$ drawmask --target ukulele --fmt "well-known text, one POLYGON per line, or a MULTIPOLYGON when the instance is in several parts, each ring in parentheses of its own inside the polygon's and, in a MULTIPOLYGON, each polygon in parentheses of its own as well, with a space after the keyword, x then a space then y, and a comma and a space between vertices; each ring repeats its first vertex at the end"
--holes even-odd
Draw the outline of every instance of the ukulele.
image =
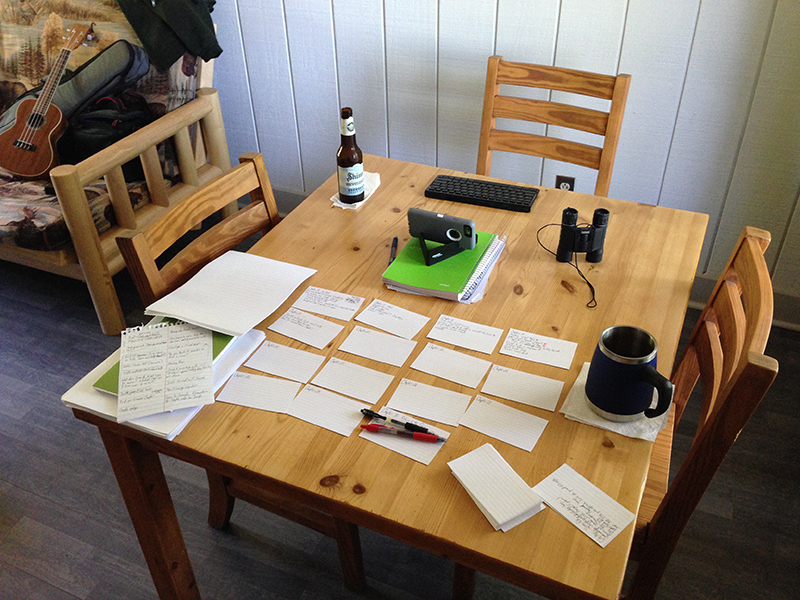
POLYGON ((85 38, 91 39, 92 29, 86 26, 75 24, 71 30, 65 46, 61 51, 47 80, 38 97, 25 99, 17 106, 14 125, 0 136, 0 167, 15 175, 25 178, 43 178, 58 162, 55 144, 67 127, 67 123, 58 107, 52 104, 52 99, 73 50, 79 46, 85 38))

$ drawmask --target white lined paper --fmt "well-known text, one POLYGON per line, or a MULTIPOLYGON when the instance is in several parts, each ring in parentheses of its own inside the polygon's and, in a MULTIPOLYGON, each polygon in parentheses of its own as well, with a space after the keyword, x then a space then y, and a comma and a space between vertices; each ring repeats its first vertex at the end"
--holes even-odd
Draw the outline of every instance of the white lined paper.
MULTIPOLYGON (((445 442, 440 442, 435 443, 419 441, 400 436, 370 433, 362 430, 360 437, 410 458, 428 466, 445 442)), ((377 413, 393 419, 411 423, 427 428, 429 432, 437 435, 446 439, 450 436, 449 432, 384 406, 377 413)), ((381 419, 373 418, 370 423, 386 424, 381 419)))
POLYGON ((410 311, 380 300, 376 299, 357 316, 356 320, 386 332, 408 339, 414 338, 430 319, 423 315, 410 311))
POLYGON ((338 350, 400 367, 404 364, 416 346, 416 342, 404 338, 359 326, 356 326, 340 346, 338 350))
POLYGON ((429 342, 427 345, 411 365, 411 368, 472 388, 476 388, 488 370, 491 365, 490 361, 467 355, 457 351, 447 349, 429 342))
POLYGON ((546 420, 482 396, 478 394, 460 420, 459 425, 466 427, 530 452, 535 446, 548 423, 546 420))
POLYGON ((324 389, 310 385, 306 385, 290 404, 287 414, 307 422, 329 430, 344 436, 349 436, 359 425, 363 417, 360 410, 364 406, 359 402, 324 389))
POLYGON ((577 347, 577 343, 535 334, 518 330, 511 328, 499 352, 504 354, 531 361, 566 369, 570 368, 577 347))
POLYGON ((427 336, 428 338, 488 354, 493 352, 503 333, 502 329, 479 324, 446 315, 441 315, 427 336))
POLYGON ((245 365, 250 368, 280 377, 303 383, 307 383, 316 372, 324 361, 324 356, 293 348, 266 340, 246 362, 245 365))
POLYGON ((488 394, 550 411, 554 411, 562 391, 564 382, 496 365, 493 365, 481 390, 482 393, 488 394))
POLYGON ((267 328, 272 331, 312 346, 318 349, 324 349, 342 330, 344 326, 290 307, 281 317, 267 328))
POLYGON ((371 404, 377 403, 392 381, 395 376, 335 358, 331 358, 311 382, 317 386, 352 397, 371 404))
POLYGON ((294 308, 346 321, 350 321, 364 302, 364 298, 321 288, 309 286, 293 305, 294 308))
POLYGON ((237 371, 233 374, 217 397, 217 401, 278 413, 286 413, 292 401, 301 387, 301 383, 265 376, 237 371))
POLYGON ((457 426, 470 401, 470 395, 445 389, 403 378, 387 404, 390 408, 449 425, 457 426))

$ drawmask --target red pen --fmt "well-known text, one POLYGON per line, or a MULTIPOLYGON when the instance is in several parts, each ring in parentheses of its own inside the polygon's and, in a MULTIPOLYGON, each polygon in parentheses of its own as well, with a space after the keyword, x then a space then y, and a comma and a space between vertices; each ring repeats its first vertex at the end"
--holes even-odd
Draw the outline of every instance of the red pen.
POLYGON ((378 424, 365 424, 360 427, 371 433, 381 433, 410 438, 420 441, 435 443, 441 441, 445 441, 445 438, 433 434, 427 433, 413 432, 403 429, 397 429, 378 424))

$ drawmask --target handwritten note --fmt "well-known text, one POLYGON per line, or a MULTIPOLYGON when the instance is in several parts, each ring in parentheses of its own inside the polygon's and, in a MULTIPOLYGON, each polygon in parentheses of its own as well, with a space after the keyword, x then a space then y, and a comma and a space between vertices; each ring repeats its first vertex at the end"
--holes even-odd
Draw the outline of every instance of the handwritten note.
POLYGON ((400 367, 404 364, 416 346, 416 342, 393 335, 361 327, 357 325, 340 346, 338 350, 400 367))
POLYGON ((530 333, 511 328, 499 352, 508 355, 565 369, 569 369, 577 347, 577 343, 530 333))
POLYGON ((286 413, 293 399, 299 391, 301 384, 293 381, 243 372, 235 372, 228 381, 218 396, 217 401, 244 406, 277 413, 286 413))
POLYGON ((481 390, 484 393, 551 411, 555 409, 564 384, 560 381, 496 365, 493 366, 481 390))
POLYGON ((311 385, 306 385, 289 406, 288 414, 302 420, 345 436, 349 436, 360 423, 363 417, 360 410, 364 405, 359 402, 311 385))
POLYGON ((425 316, 376 299, 363 311, 357 316, 356 320, 386 332, 411 340, 427 323, 430 319, 425 316))
POLYGON ((432 343, 428 344, 413 362, 411 368, 451 381, 473 388, 477 387, 491 365, 490 361, 467 355, 457 351, 447 349, 432 343))
POLYGON ((316 385, 372 404, 376 404, 393 380, 393 375, 385 373, 335 358, 331 358, 311 382, 316 385))
POLYGON ((309 286, 292 306, 298 309, 346 321, 350 321, 364 302, 364 298, 315 287, 309 286))
POLYGON ((505 405, 498 401, 494 401, 478 394, 460 420, 459 424, 530 452, 535 446, 548 423, 546 420, 505 405))
POLYGON ((420 417, 431 419, 437 422, 455 426, 459 424, 460 420, 470 401, 470 395, 417 382, 407 379, 402 379, 387 405, 396 410, 410 413, 420 417))
POLYGON ((503 333, 502 329, 479 324, 446 315, 441 315, 427 337, 438 341, 489 354, 493 352, 503 333))
POLYGON ((307 383, 320 367, 324 360, 324 356, 315 354, 268 341, 265 341, 250 358, 246 361, 245 365, 253 369, 302 383, 307 383))
MULTIPOLYGON (((428 466, 445 442, 442 441, 433 443, 424 443, 411 439, 399 436, 370 433, 362 430, 360 437, 410 458, 428 466)), ((378 411, 379 414, 398 420, 415 424, 427 428, 428 431, 446 439, 450 436, 449 432, 403 414, 385 406, 378 411)), ((385 424, 382 420, 374 418, 371 423, 385 424)))
POLYGON ((155 326, 126 329, 121 335, 120 367, 117 421, 122 422, 135 418, 167 411, 213 403, 212 334, 210 330, 188 324, 171 324, 163 323, 155 326))
POLYGON ((547 478, 532 488, 543 499, 545 503, 564 517, 603 548, 609 543, 635 519, 635 515, 582 476, 565 463, 547 478))
POLYGON ((309 314, 294 308, 290 308, 267 329, 271 330, 319 349, 325 348, 342 330, 343 326, 309 314))

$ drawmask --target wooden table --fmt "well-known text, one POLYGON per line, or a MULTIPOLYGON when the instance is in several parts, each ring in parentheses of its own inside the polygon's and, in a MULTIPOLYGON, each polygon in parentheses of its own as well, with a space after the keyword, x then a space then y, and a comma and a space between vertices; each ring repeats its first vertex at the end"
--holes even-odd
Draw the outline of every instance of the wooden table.
MULTIPOLYGON (((578 342, 577 353, 569 371, 498 354, 499 344, 490 360, 505 366, 564 381, 563 400, 584 362, 589 360, 602 329, 615 324, 633 324, 650 331, 659 342, 660 372, 670 374, 707 223, 706 215, 544 188, 529 215, 424 198, 423 191, 436 174, 454 172, 368 155, 364 167, 381 175, 381 186, 357 211, 332 208, 329 198, 337 191, 333 176, 252 248, 251 252, 319 270, 307 284, 365 297, 368 304, 374 297, 432 317, 417 338, 417 348, 401 369, 336 351, 356 322, 350 322, 324 353, 394 374, 396 378, 378 405, 386 404, 401 377, 475 395, 470 389, 409 369, 438 315, 444 314, 505 329, 513 328, 578 342), (509 242, 492 274, 483 301, 470 305, 388 291, 381 283, 394 235, 400 237, 400 248, 409 239, 406 210, 414 206, 474 220, 479 230, 506 234, 509 242), (597 290, 597 308, 586 308, 591 293, 572 266, 558 262, 537 243, 537 229, 560 221, 563 208, 576 207, 582 221, 590 221, 596 207, 610 210, 603 262, 590 265, 580 256, 581 268, 597 290)), ((276 492, 353 524, 363 526, 553 598, 615 598, 620 591, 633 532, 631 525, 603 549, 553 511, 546 510, 506 533, 495 531, 448 469, 447 462, 490 441, 523 479, 533 486, 565 462, 634 513, 638 508, 653 445, 567 420, 563 415, 513 403, 514 407, 550 420, 534 450, 529 453, 463 427, 445 427, 453 434, 428 467, 359 438, 357 430, 347 438, 291 417, 217 402, 204 408, 172 443, 76 410, 76 416, 99 427, 159 593, 164 597, 199 597, 158 456, 160 452, 276 492)), ((540 233, 543 244, 554 251, 560 228, 549 227, 540 233)), ((306 284, 260 326, 265 329, 305 290, 306 284)), ((303 345, 269 331, 266 338, 296 347, 303 345)))

